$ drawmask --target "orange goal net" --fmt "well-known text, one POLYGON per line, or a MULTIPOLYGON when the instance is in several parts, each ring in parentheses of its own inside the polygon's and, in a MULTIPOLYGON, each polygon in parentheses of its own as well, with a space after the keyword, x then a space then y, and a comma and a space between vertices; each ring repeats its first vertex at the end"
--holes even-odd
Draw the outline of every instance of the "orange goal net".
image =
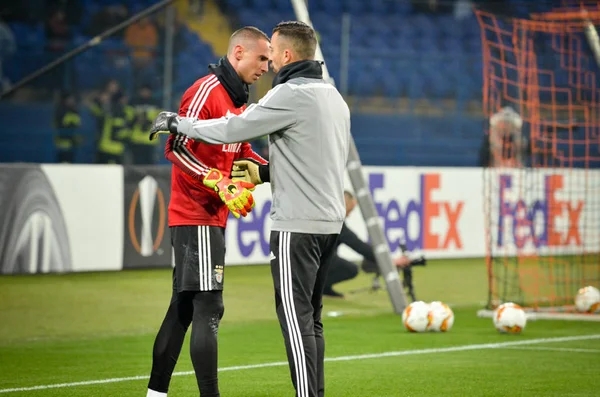
POLYGON ((495 307, 500 303, 510 301, 534 308, 571 306, 579 288, 589 285, 600 287, 600 71, 600 45, 595 25, 600 25, 600 10, 597 2, 572 8, 558 9, 521 18, 502 16, 479 10, 475 11, 480 24, 483 44, 483 95, 489 165, 485 172, 484 194, 489 288, 488 307, 495 307))

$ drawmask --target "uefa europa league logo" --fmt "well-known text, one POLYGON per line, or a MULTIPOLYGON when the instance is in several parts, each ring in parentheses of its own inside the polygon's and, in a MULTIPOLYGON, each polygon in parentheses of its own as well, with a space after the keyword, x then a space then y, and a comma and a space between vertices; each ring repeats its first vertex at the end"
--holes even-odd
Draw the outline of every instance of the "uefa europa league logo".
POLYGON ((148 175, 143 178, 138 184, 131 201, 129 211, 129 232, 132 245, 141 256, 146 257, 150 257, 155 253, 162 254, 160 247, 164 234, 164 229, 166 220, 165 201, 163 193, 158 184, 156 179, 148 175), (154 218, 156 214, 159 218, 156 226, 154 218), (138 214, 140 219, 137 222, 138 214), (137 210, 139 204, 139 214, 137 210))

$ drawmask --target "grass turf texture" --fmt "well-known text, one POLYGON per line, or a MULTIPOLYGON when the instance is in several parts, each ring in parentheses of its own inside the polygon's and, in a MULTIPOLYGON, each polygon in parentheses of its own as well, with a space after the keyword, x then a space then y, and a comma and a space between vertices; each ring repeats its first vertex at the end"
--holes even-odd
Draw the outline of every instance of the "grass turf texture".
MULTIPOLYGON (((548 321, 529 322, 523 336, 501 335, 494 330, 490 319, 475 318, 475 313, 487 296, 487 280, 483 260, 430 261, 427 267, 414 269, 417 297, 426 301, 442 300, 452 305, 456 316, 454 328, 448 334, 409 334, 403 329, 399 316, 392 314, 386 292, 348 294, 345 300, 325 299, 324 312, 342 312, 341 317, 325 317, 327 358, 412 350, 406 355, 326 362, 326 387, 328 396, 497 396, 512 395, 535 396, 594 396, 600 389, 600 339, 511 346, 448 352, 444 348, 478 344, 516 342, 531 339, 600 334, 598 323, 548 321), (434 348, 442 350, 419 355, 418 350, 434 348)), ((12 277, 0 277, 0 389, 149 375, 152 343, 170 296, 170 270, 12 277)), ((282 337, 274 314, 272 284, 268 266, 230 267, 226 270, 225 315, 219 334, 221 368, 286 361, 282 337)), ((273 367, 225 370, 220 375, 221 394, 226 397, 292 396, 293 392, 287 366, 279 364, 273 367)), ((0 396, 145 396, 146 378, 119 382, 4 393, 0 396)), ((173 377, 170 396, 198 395, 194 375, 173 377)), ((356 279, 340 285, 339 290, 345 292, 370 285, 370 278, 363 274, 356 279)), ((186 340, 176 371, 192 371, 186 340)))

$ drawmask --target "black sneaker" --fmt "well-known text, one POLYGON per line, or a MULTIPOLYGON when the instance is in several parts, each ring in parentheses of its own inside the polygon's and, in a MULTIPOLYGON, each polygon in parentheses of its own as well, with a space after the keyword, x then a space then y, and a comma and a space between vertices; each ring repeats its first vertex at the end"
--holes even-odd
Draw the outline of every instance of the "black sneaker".
POLYGON ((325 288, 324 292, 323 290, 323 295, 326 296, 338 298, 344 298, 344 295, 340 293, 335 291, 331 288, 325 288))

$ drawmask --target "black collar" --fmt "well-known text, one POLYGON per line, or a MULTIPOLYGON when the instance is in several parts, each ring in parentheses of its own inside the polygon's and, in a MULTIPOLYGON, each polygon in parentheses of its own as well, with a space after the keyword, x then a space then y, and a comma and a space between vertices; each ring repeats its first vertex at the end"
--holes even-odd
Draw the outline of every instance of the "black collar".
POLYGON ((301 77, 319 79, 323 79, 322 70, 322 62, 313 60, 302 60, 283 66, 276 75, 273 81, 273 87, 279 84, 282 84, 291 79, 301 77))
POLYGON ((222 57, 217 64, 211 64, 208 66, 209 72, 214 73, 229 95, 237 109, 247 103, 249 94, 248 85, 243 82, 231 64, 226 57, 222 57))

